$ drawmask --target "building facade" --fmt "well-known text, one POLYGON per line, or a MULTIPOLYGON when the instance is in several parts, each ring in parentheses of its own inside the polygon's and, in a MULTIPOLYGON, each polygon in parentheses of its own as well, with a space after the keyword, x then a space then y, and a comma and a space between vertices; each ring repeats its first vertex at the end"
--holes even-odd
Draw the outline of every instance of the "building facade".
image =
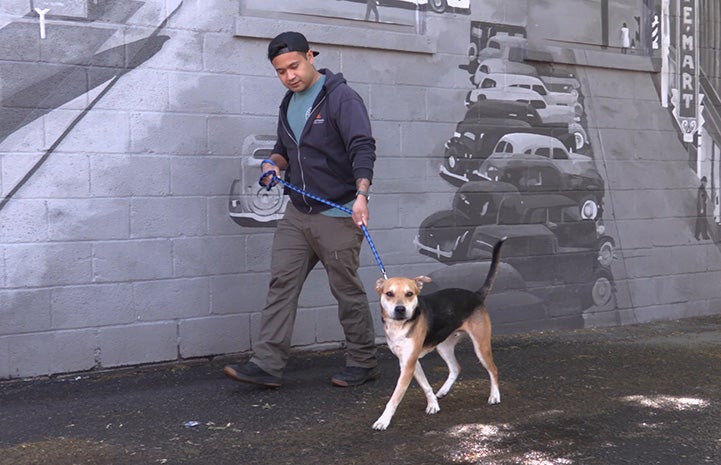
MULTIPOLYGON (((249 352, 257 332, 267 289, 271 235, 288 202, 277 189, 266 191, 257 186, 260 162, 272 148, 279 102, 285 91, 266 58, 267 41, 284 30, 301 30, 320 53, 315 65, 342 73, 367 103, 377 144, 376 174, 372 188, 370 233, 389 275, 431 275, 437 287, 479 288, 488 266, 489 249, 500 237, 508 237, 500 274, 488 305, 496 333, 555 330, 637 323, 721 313, 720 189, 721 175, 721 10, 715 0, 560 0, 555 2, 470 0, 381 0, 372 8, 359 0, 143 0, 3 0, 0 13, 0 378, 17 378, 249 352)), ((322 267, 312 270, 301 297, 293 345, 307 350, 342 346, 343 336, 322 267)), ((375 258, 365 244, 361 269, 382 342, 382 331, 373 284, 380 274, 375 258)))

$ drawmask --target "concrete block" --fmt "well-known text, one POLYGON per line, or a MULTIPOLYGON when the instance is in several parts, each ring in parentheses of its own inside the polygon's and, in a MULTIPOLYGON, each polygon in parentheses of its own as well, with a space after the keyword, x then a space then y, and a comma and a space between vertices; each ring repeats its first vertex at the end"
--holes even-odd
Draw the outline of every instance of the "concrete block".
POLYGON ((118 80, 108 92, 97 102, 95 107, 99 110, 124 110, 130 112, 159 111, 166 111, 169 107, 169 77, 167 71, 139 67, 135 69, 130 73, 123 75, 122 79, 118 80), (140 87, 143 91, 139 92, 140 87))
MULTIPOLYGON (((242 114, 261 116, 277 116, 280 103, 287 90, 282 84, 277 77, 271 75, 267 77, 257 77, 247 76, 243 78, 242 85, 242 114)), ((272 66, 267 65, 272 71, 272 66)), ((272 134, 276 133, 273 130, 272 134)))
POLYGON ((97 341, 94 329, 25 334, 21 335, 9 336, 6 339, 8 350, 9 368, 9 376, 13 378, 30 377, 89 370, 97 366, 95 355, 97 347, 97 341))
POLYGON ((47 330, 51 328, 50 303, 50 291, 46 289, 35 289, 33 290, 0 290, 0 335, 17 334, 47 330))
POLYGON ((250 273, 238 275, 218 276, 210 278, 211 313, 215 315, 259 312, 265 307, 268 287, 269 277, 268 273, 250 273))
POLYGON ((235 273, 243 272, 246 268, 245 250, 241 241, 236 237, 228 237, 221 236, 213 238, 209 237, 182 239, 173 239, 173 268, 175 277, 186 277, 235 273))
POLYGON ((272 251, 272 247, 274 231, 270 231, 267 233, 254 233, 246 236, 246 253, 248 264, 248 271, 265 272, 270 270, 270 262, 272 251))
MULTIPOLYGON (((240 153, 244 140, 248 135, 257 134, 269 134, 273 135, 276 133, 277 109, 274 114, 264 115, 245 115, 241 116, 227 115, 216 115, 208 118, 209 153, 220 155, 236 155, 236 165, 233 169, 234 176, 239 177, 241 157, 249 154, 240 153)), ((275 103, 276 109, 280 102, 275 103)))
POLYGON ((316 342, 320 343, 344 341, 345 337, 342 326, 340 324, 338 317, 338 311, 337 307, 324 307, 319 309, 315 312, 316 322, 316 342))
POLYGON ((124 239, 129 238, 130 222, 130 209, 129 200, 121 199, 77 199, 67 200, 62 199, 47 201, 48 215, 48 226, 49 238, 54 241, 101 240, 124 239))
MULTIPOLYGON (((132 113, 130 117, 130 151, 136 153, 148 153, 186 155, 195 155, 207 153, 207 139, 205 117, 200 115, 188 115, 161 113, 132 113)), ((196 177, 202 173, 195 173, 196 177)))
POLYGON ((5 258, 7 274, 6 285, 11 288, 50 286, 85 283, 92 280, 92 245, 88 243, 52 243, 48 244, 32 244, 5 246, 5 258))
POLYGON ((250 349, 250 315, 229 315, 186 320, 179 322, 180 340, 180 356, 184 358, 242 352, 250 349))
POLYGON ((370 103, 367 103, 369 114, 372 120, 409 121, 423 121, 428 119, 427 92, 425 88, 421 87, 394 85, 388 86, 374 85, 371 90, 371 96, 370 103))
POLYGON ((88 12, 88 0, 31 0, 32 8, 49 9, 48 15, 81 18, 87 18, 88 12))
POLYGON ((91 195, 101 197, 157 196, 167 196, 170 192, 170 159, 163 157, 147 157, 135 155, 131 158, 125 155, 114 155, 104 154, 90 157, 90 177, 91 195))
POLYGON ((440 123, 436 124, 423 122, 403 122, 401 125, 401 155, 406 158, 409 163, 417 163, 413 158, 436 157, 440 161, 445 151, 444 145, 455 129, 456 123, 440 123))
POLYGON ((185 73, 172 73, 169 78, 170 111, 182 111, 188 113, 226 114, 241 114, 241 79, 233 75, 204 75, 185 73))
MULTIPOLYGON (((129 153, 131 146, 131 137, 129 117, 128 113, 121 111, 108 111, 94 109, 84 115, 68 137, 63 140, 62 150, 74 153, 129 153)), ((55 134, 59 129, 66 130, 63 128, 50 128, 50 134, 55 134)))
POLYGON ((178 345, 177 326, 176 322, 160 322, 101 328, 98 333, 101 366, 110 367, 164 361, 177 359, 178 355, 177 349, 178 345))
MULTIPOLYGON (((0 5, 0 12, 13 15, 22 16, 28 14, 31 10, 30 6, 27 0, 4 0, 0 5)), ((1 57, 6 55, 0 54, 1 57)))
POLYGON ((234 157, 197 156, 193 157, 174 158, 171 162, 171 178, 172 194, 180 196, 220 196, 227 197, 230 186, 237 173, 238 167, 238 160, 234 157))
POLYGON ((137 282, 133 284, 133 294, 134 312, 139 321, 153 321, 183 319, 209 315, 209 282, 207 278, 199 278, 197 279, 189 279, 167 280, 144 282, 137 282))
POLYGON ((133 302, 133 290, 131 284, 97 284, 93 285, 66 287, 53 289, 51 295, 51 311, 53 328, 60 329, 97 327, 130 323, 136 320, 135 309, 133 302))
POLYGON ((26 200, 14 198, 0 211, 0 243, 6 244, 19 243, 28 243, 46 241, 48 237, 47 208, 45 200, 26 200))
POLYGON ((118 281, 136 281, 140 280, 169 278, 173 275, 172 256, 172 247, 170 242, 166 240, 139 240, 137 241, 109 242, 98 243, 94 246, 93 267, 94 274, 93 281, 97 282, 118 281))
POLYGON ((251 76, 267 76, 271 77, 275 75, 272 65, 267 60, 268 39, 241 39, 230 36, 226 33, 208 33, 203 36, 204 41, 203 46, 204 69, 209 72, 250 75, 251 76))
POLYGON ((206 200, 200 197, 157 197, 155 198, 144 198, 132 200, 130 212, 130 229, 132 238, 146 238, 192 236, 200 236, 205 234, 207 217, 206 200))

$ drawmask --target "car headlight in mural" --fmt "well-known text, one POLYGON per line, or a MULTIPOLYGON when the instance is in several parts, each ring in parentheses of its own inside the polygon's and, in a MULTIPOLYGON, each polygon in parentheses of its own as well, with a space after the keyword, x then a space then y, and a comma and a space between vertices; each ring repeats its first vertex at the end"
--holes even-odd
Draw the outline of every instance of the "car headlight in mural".
POLYGON ((251 135, 244 140, 240 165, 240 177, 232 182, 229 198, 229 214, 236 223, 243 226, 251 226, 266 225, 281 218, 284 212, 289 197, 283 195, 283 189, 279 186, 275 186, 269 191, 258 185, 258 179, 260 172, 260 165, 262 160, 269 157, 275 142, 275 136, 261 135, 251 135))

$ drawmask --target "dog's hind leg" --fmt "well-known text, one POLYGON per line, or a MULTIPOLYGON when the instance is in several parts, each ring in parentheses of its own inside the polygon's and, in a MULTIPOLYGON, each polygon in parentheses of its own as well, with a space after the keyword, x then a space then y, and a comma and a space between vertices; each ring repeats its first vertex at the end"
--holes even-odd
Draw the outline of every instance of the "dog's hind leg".
POLYGON ((455 356, 455 346, 464 334, 457 332, 450 336, 435 348, 447 365, 449 372, 448 376, 441 388, 437 391, 436 396, 437 398, 441 398, 448 394, 448 393, 460 374, 461 368, 455 356))
POLYGON ((498 371, 493 359, 491 344, 491 337, 490 322, 486 321, 485 325, 474 325, 469 334, 473 343, 475 353, 490 376, 490 394, 488 400, 488 404, 496 404, 501 402, 501 397, 499 389, 498 376, 498 371))

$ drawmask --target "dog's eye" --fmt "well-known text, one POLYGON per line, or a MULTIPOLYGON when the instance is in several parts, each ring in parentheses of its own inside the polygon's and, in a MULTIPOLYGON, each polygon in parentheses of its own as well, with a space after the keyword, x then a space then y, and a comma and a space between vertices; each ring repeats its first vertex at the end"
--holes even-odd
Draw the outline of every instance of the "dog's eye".
POLYGON ((409 298, 413 296, 414 295, 413 292, 409 291, 408 290, 405 294, 405 297, 409 298))
POLYGON ((395 294, 391 291, 389 291, 385 293, 385 295, 392 298, 394 295, 395 294))

